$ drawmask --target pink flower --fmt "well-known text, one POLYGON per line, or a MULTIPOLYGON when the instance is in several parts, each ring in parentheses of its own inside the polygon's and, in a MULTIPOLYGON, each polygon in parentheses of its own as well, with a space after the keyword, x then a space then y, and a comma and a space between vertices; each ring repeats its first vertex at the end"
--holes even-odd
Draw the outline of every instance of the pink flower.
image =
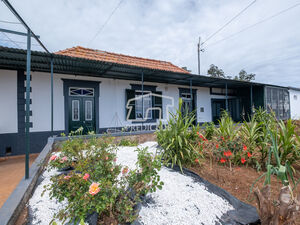
POLYGON ((53 155, 50 157, 50 161, 53 161, 57 159, 57 156, 56 155, 53 155))
POLYGON ((68 158, 65 156, 62 158, 62 161, 67 161, 68 158))
POLYGON ((122 170, 122 174, 124 174, 128 173, 128 169, 129 171, 128 167, 126 167, 122 170))
POLYGON ((199 163, 199 159, 197 157, 195 160, 195 163, 199 163))
POLYGON ((90 176, 87 172, 83 177, 83 179, 87 181, 89 178, 90 176))
POLYGON ((105 160, 108 160, 109 159, 107 155, 105 158, 105 160))
POLYGON ((70 176, 64 176, 65 181, 66 180, 68 180, 72 177, 70 176))
POLYGON ((117 158, 114 158, 113 161, 116 162, 117 160, 117 158))
POLYGON ((90 185, 89 189, 89 193, 94 196, 95 195, 100 191, 99 184, 98 183, 94 183, 94 182, 90 185))
POLYGON ((241 162, 243 165, 246 161, 245 158, 241 158, 241 162))

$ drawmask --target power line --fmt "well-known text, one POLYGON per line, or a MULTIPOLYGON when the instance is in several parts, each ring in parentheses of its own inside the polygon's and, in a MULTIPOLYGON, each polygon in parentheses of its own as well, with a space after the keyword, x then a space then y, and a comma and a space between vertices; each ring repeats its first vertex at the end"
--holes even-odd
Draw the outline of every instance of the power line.
POLYGON ((215 32, 206 39, 202 44, 203 45, 205 43, 218 33, 222 30, 234 20, 238 17, 244 12, 258 0, 255 0, 253 1, 246 7, 235 16, 231 19, 225 24, 215 32))
POLYGON ((113 15, 120 6, 121 4, 124 0, 120 0, 118 4, 113 10, 106 20, 97 32, 93 38, 89 41, 88 46, 93 40, 94 42, 94 40, 102 31, 113 15))
POLYGON ((22 24, 18 22, 7 21, 3 20, 0 20, 1 23, 16 24, 22 24))
POLYGON ((300 3, 298 3, 294 5, 283 10, 276 13, 271 16, 264 19, 249 26, 237 32, 222 39, 211 44, 209 44, 205 47, 209 46, 212 46, 226 40, 231 38, 243 32, 256 26, 260 24, 268 21, 274 18, 300 5, 300 3))
POLYGON ((7 39, 11 42, 16 45, 17 48, 21 48, 18 44, 9 37, 6 33, 2 32, 1 33, 6 36, 7 39))

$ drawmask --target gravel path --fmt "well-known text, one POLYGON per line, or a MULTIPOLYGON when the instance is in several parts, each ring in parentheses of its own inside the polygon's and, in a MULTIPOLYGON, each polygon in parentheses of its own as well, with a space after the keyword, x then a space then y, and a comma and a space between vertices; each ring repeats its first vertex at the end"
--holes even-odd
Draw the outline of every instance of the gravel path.
MULTIPOLYGON (((163 167, 159 173, 164 184, 163 189, 151 194, 147 195, 147 203, 143 203, 138 221, 142 224, 147 225, 193 225, 206 224, 204 225, 216 224, 219 218, 228 211, 234 208, 225 200, 216 195, 211 193, 206 190, 204 185, 197 183, 190 177, 186 176, 167 168, 163 167)), ((67 202, 59 203, 55 200, 49 200, 49 196, 47 191, 42 198, 41 195, 44 185, 50 182, 50 177, 56 173, 55 171, 45 171, 43 174, 44 179, 38 186, 29 202, 29 205, 31 210, 32 224, 49 224, 55 212, 58 212, 61 207, 67 202)), ((135 169, 137 157, 136 147, 119 147, 117 154, 117 163, 128 166, 131 169, 135 169)), ((155 153, 157 150, 157 142, 147 142, 137 147, 147 147, 150 152, 155 153)))

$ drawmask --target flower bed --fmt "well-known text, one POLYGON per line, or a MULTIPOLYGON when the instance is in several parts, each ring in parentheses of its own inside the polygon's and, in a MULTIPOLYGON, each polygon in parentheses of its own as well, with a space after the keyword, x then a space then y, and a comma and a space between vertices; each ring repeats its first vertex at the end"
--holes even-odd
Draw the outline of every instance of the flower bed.
MULTIPOLYGON (((225 215, 234 208, 227 200, 213 193, 204 183, 196 182, 194 178, 183 174, 170 168, 162 167, 160 171, 156 174, 164 184, 162 188, 147 194, 139 210, 139 216, 136 222, 143 224, 170 224, 174 225, 189 224, 214 224, 219 221, 225 215)), ((60 160, 61 156, 56 153, 57 158, 53 157, 49 167, 43 174, 43 180, 41 180, 29 202, 30 213, 30 224, 49 224, 53 218, 61 210, 63 210, 70 205, 68 198, 63 199, 51 198, 51 193, 52 189, 47 188, 44 192, 44 185, 51 186, 54 177, 62 173, 52 166, 55 160, 60 160)), ((114 163, 123 167, 118 175, 118 179, 122 180, 123 174, 129 174, 136 169, 136 165, 141 155, 136 149, 147 149, 147 152, 153 156, 160 150, 156 142, 148 142, 135 147, 118 147, 118 148, 113 158, 117 159, 114 163)), ((102 184, 97 185, 91 174, 87 173, 76 173, 74 171, 67 174, 60 175, 64 185, 74 185, 75 180, 80 180, 85 193, 80 195, 87 195, 91 199, 85 204, 93 204, 93 198, 97 197, 103 191, 102 184)), ((112 224, 117 224, 117 221, 108 217, 99 219, 103 224, 108 221, 112 224)), ((56 220, 57 224, 61 224, 59 220, 56 220)), ((109 159, 103 158, 105 162, 109 159)))

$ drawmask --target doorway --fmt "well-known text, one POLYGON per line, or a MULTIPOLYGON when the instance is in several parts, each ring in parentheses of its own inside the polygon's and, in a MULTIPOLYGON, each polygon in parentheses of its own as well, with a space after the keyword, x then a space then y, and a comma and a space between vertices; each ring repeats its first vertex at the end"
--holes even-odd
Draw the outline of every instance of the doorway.
POLYGON ((90 81, 78 80, 62 79, 64 82, 65 111, 65 131, 68 135, 71 131, 75 131, 82 126, 83 129, 82 134, 87 134, 91 132, 99 133, 99 87, 100 81, 90 81))

